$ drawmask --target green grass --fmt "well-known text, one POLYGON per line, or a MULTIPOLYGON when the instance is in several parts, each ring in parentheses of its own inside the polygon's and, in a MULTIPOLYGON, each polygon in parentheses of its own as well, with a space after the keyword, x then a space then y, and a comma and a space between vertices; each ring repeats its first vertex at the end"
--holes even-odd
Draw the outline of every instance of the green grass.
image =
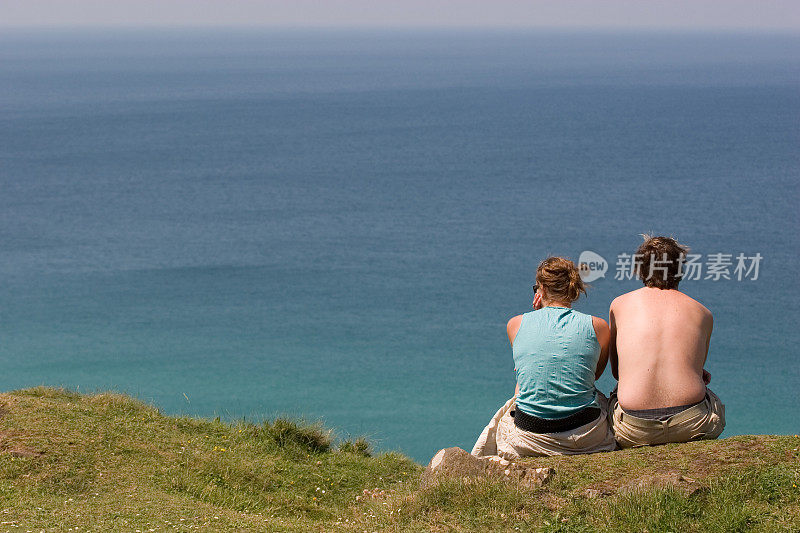
POLYGON ((583 456, 527 459, 538 466, 551 466, 557 471, 553 481, 539 489, 528 489, 499 480, 449 480, 420 491, 421 466, 398 453, 373 454, 366 439, 339 442, 322 426, 280 419, 260 424, 164 416, 156 409, 127 396, 111 393, 85 395, 66 390, 39 387, 0 394, 0 533, 4 531, 305 531, 699 531, 800 531, 800 437, 749 436, 583 456), (642 476, 675 470, 698 481, 704 489, 690 496, 671 488, 625 491, 624 487, 642 476), (589 499, 587 489, 601 490, 605 496, 589 499))

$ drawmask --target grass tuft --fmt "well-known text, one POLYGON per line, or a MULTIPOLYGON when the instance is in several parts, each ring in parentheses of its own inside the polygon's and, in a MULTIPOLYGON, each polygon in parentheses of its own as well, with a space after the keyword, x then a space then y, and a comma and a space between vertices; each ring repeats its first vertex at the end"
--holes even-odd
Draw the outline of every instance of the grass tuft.
POLYGON ((300 425, 296 422, 292 420, 284 418, 278 418, 270 423, 266 422, 264 425, 267 432, 278 446, 283 447, 288 447, 294 445, 298 445, 313 453, 321 453, 326 452, 330 449, 331 443, 331 431, 324 429, 320 424, 308 425, 300 425))
POLYGON ((338 446, 338 452, 347 453, 369 457, 372 455, 371 444, 363 437, 359 437, 353 441, 349 439, 341 442, 338 446))

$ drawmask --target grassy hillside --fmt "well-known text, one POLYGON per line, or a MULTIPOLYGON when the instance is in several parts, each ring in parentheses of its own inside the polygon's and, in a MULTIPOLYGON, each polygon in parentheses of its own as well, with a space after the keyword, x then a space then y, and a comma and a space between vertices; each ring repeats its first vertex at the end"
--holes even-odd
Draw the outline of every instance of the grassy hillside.
POLYGON ((0 394, 0 531, 189 531, 193 530, 324 531, 800 531, 800 441, 799 437, 750 436, 585 456, 530 459, 537 465, 555 467, 556 477, 541 489, 526 489, 500 480, 453 480, 419 491, 422 467, 402 455, 391 453, 371 456, 365 441, 332 444, 331 435, 323 428, 279 420, 259 425, 165 416, 152 407, 120 394, 83 395, 68 391, 40 387, 0 394), (692 492, 650 483, 648 475, 675 470, 694 481, 692 492))

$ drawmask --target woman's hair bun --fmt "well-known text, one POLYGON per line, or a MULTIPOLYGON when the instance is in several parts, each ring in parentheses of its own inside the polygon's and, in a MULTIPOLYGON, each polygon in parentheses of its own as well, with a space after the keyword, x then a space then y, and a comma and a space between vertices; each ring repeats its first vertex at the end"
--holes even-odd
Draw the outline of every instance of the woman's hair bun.
POLYGON ((567 302, 571 303, 579 298, 581 293, 586 294, 586 287, 575 264, 570 259, 552 256, 542 261, 538 266, 536 276, 537 283, 544 287, 549 300, 567 302))

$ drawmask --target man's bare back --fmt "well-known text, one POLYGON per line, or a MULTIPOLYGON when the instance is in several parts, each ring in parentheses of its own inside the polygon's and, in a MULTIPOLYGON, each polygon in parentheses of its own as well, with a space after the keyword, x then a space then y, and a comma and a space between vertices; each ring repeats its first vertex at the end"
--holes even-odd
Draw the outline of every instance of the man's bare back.
POLYGON ((706 389, 703 374, 714 320, 709 310, 695 300, 675 289, 662 289, 651 287, 644 287, 614 299, 610 309, 610 358, 613 375, 619 380, 617 397, 623 409, 636 410, 680 406, 700 402, 705 396, 706 389))

